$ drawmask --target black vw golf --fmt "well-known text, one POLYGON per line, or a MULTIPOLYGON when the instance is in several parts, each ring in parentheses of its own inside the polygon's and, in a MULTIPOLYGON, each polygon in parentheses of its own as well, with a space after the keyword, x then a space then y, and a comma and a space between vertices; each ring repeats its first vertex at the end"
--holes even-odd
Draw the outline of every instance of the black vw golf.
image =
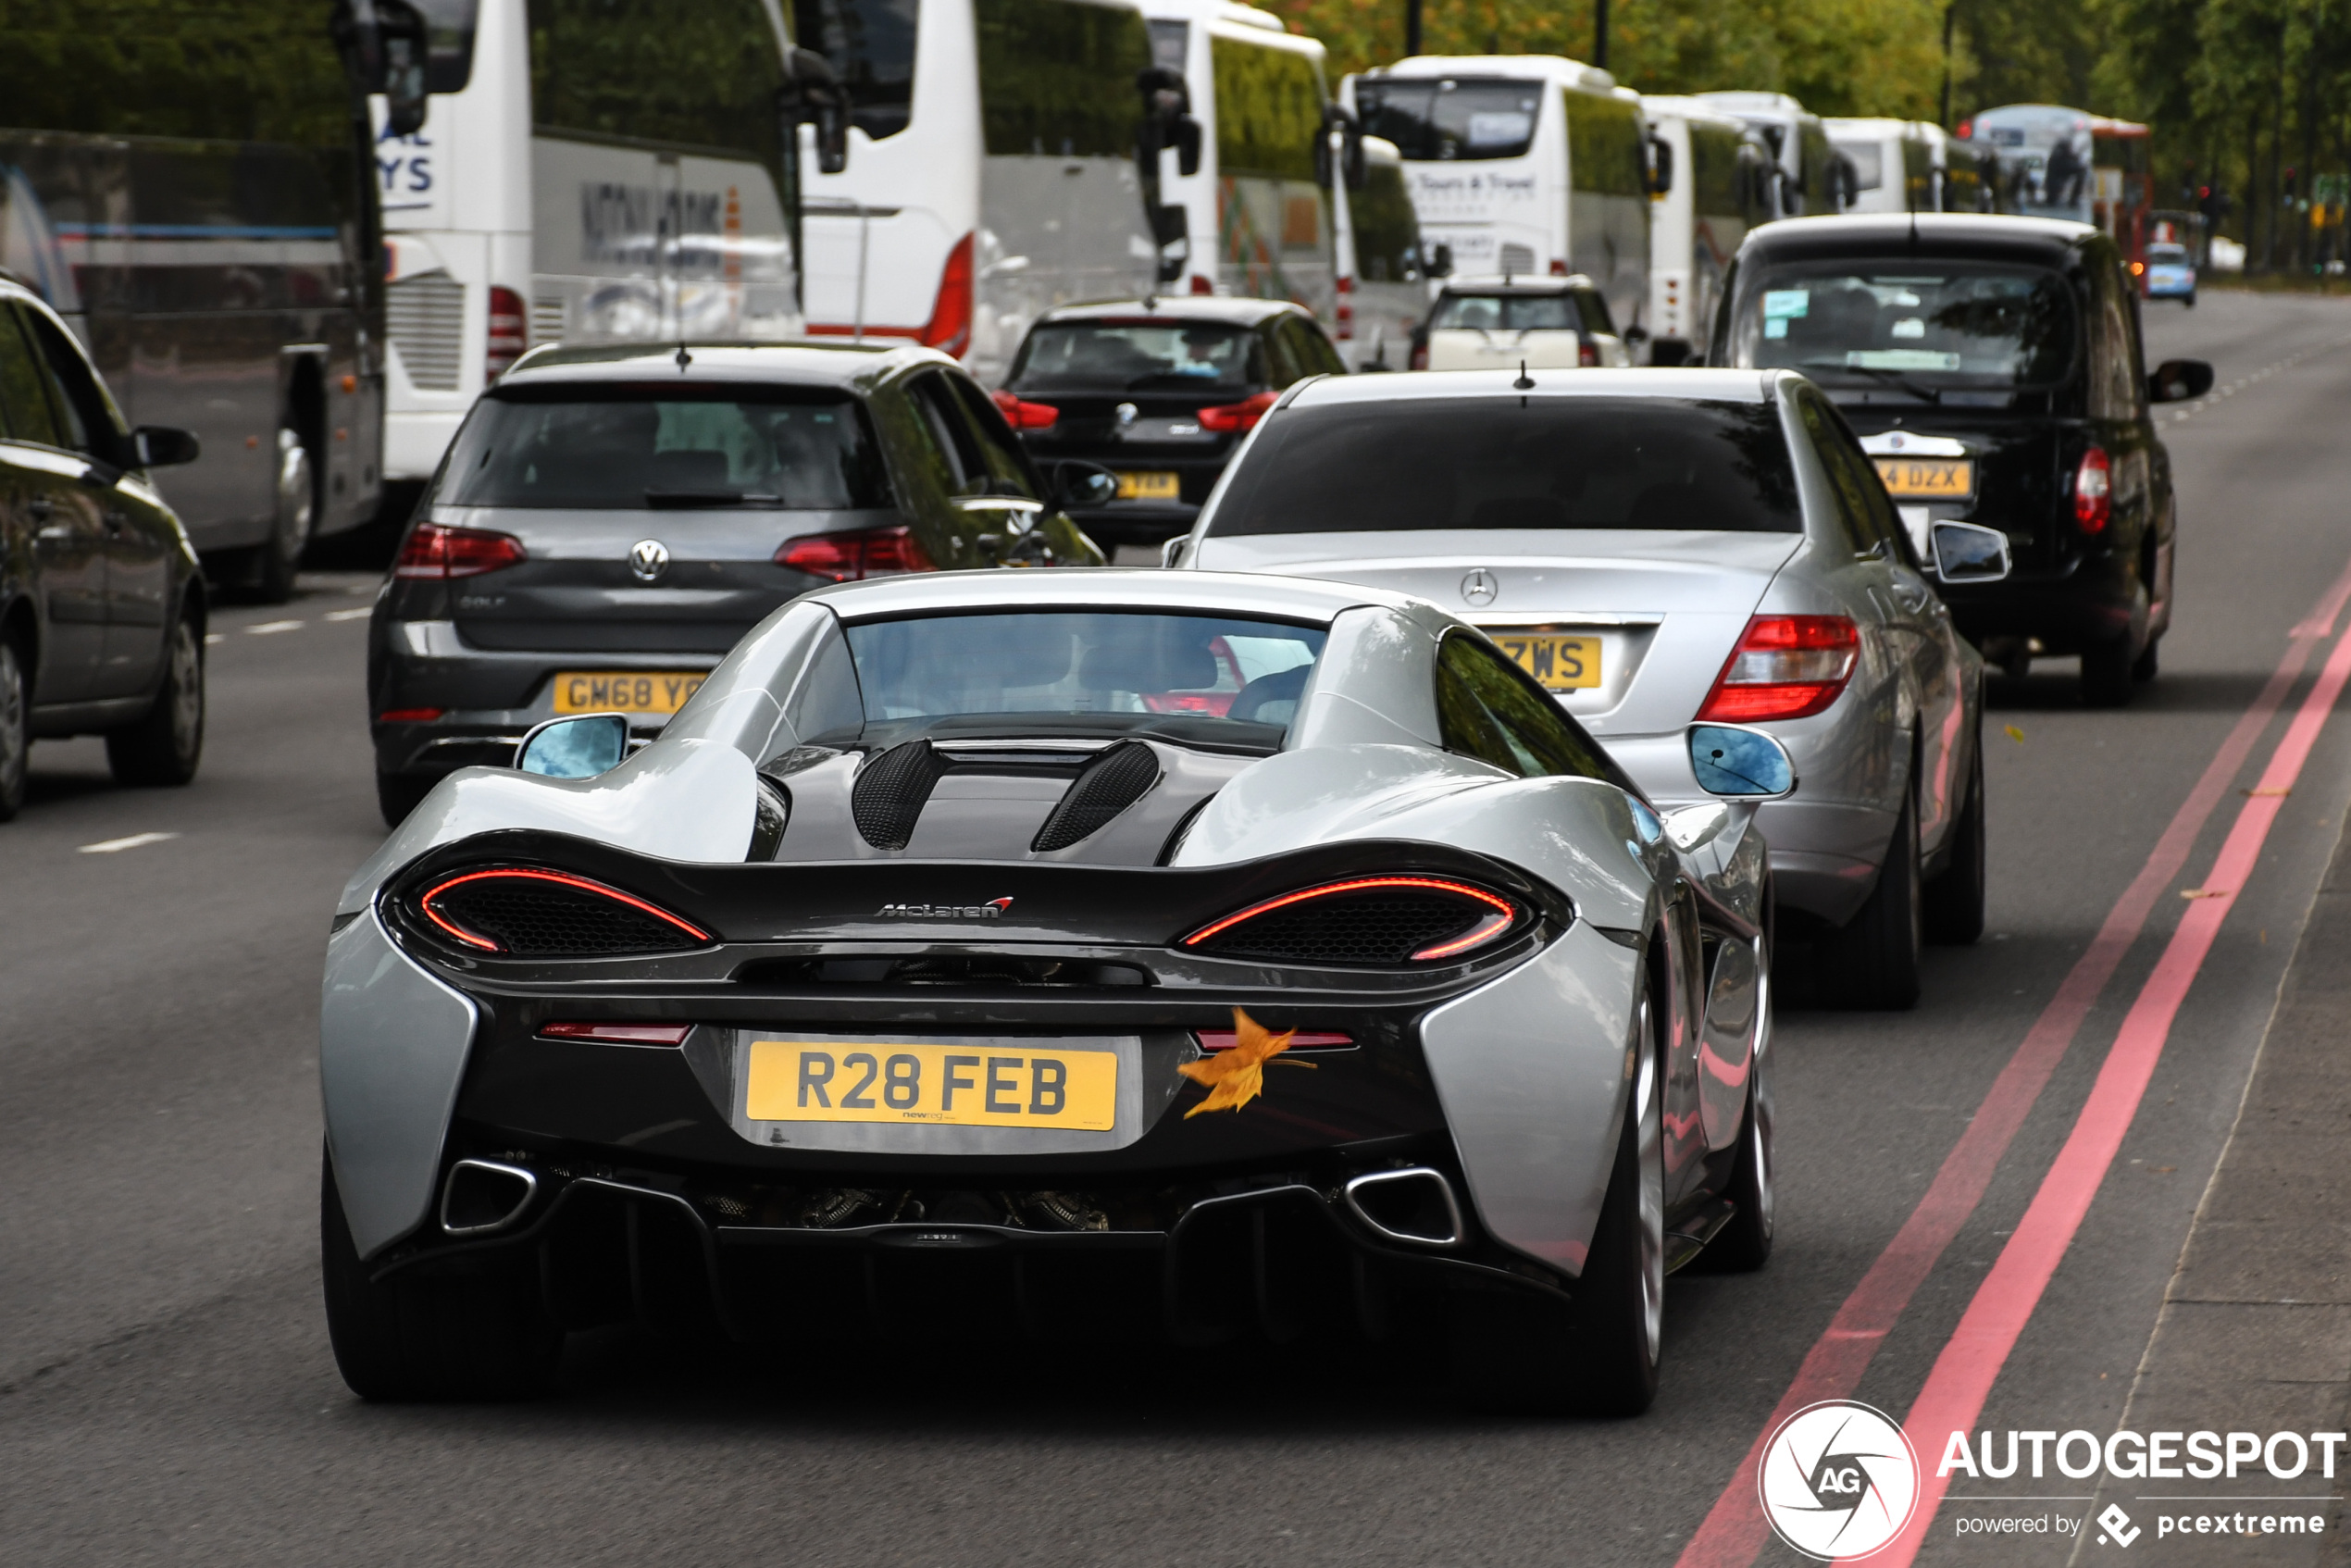
POLYGON ((1737 256, 1709 354, 1715 366, 1797 368, 1823 387, 1859 433, 1915 539, 1945 517, 1987 524, 2007 533, 2014 570, 2001 581, 1938 585, 1960 629, 2009 675, 2023 675, 2036 655, 2078 655, 2084 701, 2117 706, 2157 671, 2158 645, 2172 620, 2176 508, 2168 452, 2156 435, 2148 405, 2201 395, 2212 384, 2209 366, 2183 359, 2145 370, 2135 292, 2114 243, 2091 226, 2005 217, 1922 215, 1815 218, 1770 224, 1751 232, 1737 256))

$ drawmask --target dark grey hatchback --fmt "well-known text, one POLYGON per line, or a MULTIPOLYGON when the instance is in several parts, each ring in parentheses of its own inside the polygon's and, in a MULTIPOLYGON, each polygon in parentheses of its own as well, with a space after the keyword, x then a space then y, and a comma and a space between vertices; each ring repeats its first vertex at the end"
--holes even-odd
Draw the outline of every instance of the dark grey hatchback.
POLYGON ((625 712, 640 735, 655 734, 742 634, 788 599, 829 583, 934 568, 1101 565, 1104 557, 1060 507, 1108 496, 1115 481, 1104 469, 1072 462, 1040 474, 980 387, 951 358, 928 349, 859 345, 639 345, 541 351, 519 363, 470 412, 413 519, 371 619, 368 685, 379 799, 387 823, 397 823, 451 770, 471 764, 504 765, 533 725, 578 712, 625 712))

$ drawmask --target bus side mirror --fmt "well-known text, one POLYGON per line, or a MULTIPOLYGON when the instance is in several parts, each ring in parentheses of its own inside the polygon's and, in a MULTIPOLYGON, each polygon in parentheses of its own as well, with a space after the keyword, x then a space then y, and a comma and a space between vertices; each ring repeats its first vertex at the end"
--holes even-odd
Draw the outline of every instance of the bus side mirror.
POLYGON ((1428 258, 1424 270, 1427 277, 1436 280, 1442 280, 1452 275, 1454 264, 1449 243, 1438 243, 1435 246, 1428 258))
POLYGON ((805 123, 813 125, 819 173, 830 175, 844 172, 848 162, 849 107, 846 96, 825 56, 815 52, 792 45, 787 58, 788 82, 778 94, 778 110, 789 129, 805 123))
POLYGON ((397 137, 412 135, 425 124, 427 109, 427 27, 422 14, 405 0, 343 0, 332 18, 331 31, 355 89, 364 95, 381 95, 386 101, 385 134, 397 137))
POLYGON ((1343 180, 1348 190, 1362 190, 1367 179, 1368 166, 1362 144, 1363 134, 1360 121, 1350 111, 1336 104, 1325 105, 1321 130, 1314 145, 1314 177, 1318 185, 1329 190, 1336 180, 1343 180))
POLYGON ((1661 138, 1652 135, 1648 143, 1650 155, 1650 163, 1648 177, 1648 193, 1652 195, 1664 195, 1673 190, 1674 176, 1674 156, 1673 145, 1661 138))
POLYGON ((1201 164, 1203 130, 1198 119, 1187 115, 1176 121, 1175 128, 1175 143, 1179 175, 1188 178, 1198 175, 1201 164))

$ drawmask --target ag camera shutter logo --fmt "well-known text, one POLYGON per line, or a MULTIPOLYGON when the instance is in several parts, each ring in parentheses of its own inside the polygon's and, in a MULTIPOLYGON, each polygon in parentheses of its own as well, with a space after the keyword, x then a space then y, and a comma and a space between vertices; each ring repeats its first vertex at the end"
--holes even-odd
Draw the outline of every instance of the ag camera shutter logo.
POLYGON ((1767 1442, 1758 1472, 1759 1499, 1765 1516, 1779 1537, 1794 1550, 1818 1561, 1866 1558, 1893 1541, 1908 1524, 1918 1500, 1920 1470, 1916 1453, 1899 1425, 1875 1408, 1847 1400, 1827 1400, 1806 1407, 1785 1420, 1767 1442))

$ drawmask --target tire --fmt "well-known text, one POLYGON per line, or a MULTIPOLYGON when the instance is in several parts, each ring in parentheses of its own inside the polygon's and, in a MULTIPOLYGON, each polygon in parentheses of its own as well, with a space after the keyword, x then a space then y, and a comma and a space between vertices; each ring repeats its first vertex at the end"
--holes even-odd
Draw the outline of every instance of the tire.
POLYGON ((2159 639, 2152 639, 2131 666, 2131 678, 2135 683, 2144 684, 2153 681, 2159 672, 2159 639))
POLYGON ((467 1401, 515 1400, 542 1396, 553 1385, 564 1336, 541 1304, 535 1276, 528 1273, 404 1282, 374 1283, 355 1251, 329 1161, 324 1162, 321 1188, 321 1237, 324 1299, 330 1341, 338 1367, 347 1386, 361 1398, 379 1401, 429 1400, 467 1401))
POLYGON ((1943 871, 1923 888, 1922 920, 1925 941, 1939 945, 1969 946, 1981 937, 1985 922, 1986 877, 1986 837, 1983 749, 1979 734, 1963 806, 1953 830, 1950 852, 1943 871))
POLYGON ((2184 298, 2184 305, 2186 308, 2193 309, 2196 303, 2196 297, 2192 292, 2184 298))
POLYGON ((1655 1037, 1646 1002, 1638 1012, 1641 1064, 1603 1204, 1572 1306, 1530 1296, 1462 1292, 1449 1299, 1449 1346, 1456 1389, 1480 1410, 1624 1418, 1643 1413, 1655 1400, 1661 1359, 1664 1249, 1661 1108, 1655 1037))
POLYGON ((376 777, 379 810, 387 828, 397 828, 411 814, 438 781, 438 778, 419 778, 408 775, 379 773, 376 777))
POLYGON ((1855 916, 1822 945, 1824 961, 1817 965, 1820 985, 1834 1003, 1857 1010, 1908 1010, 1915 1005, 1920 992, 1920 962, 1924 928, 1915 810, 1906 796, 1874 890, 1855 916))
POLYGON ((270 538, 257 547, 254 594, 263 604, 283 604, 292 597, 298 569, 316 527, 316 489, 314 467, 309 450, 294 429, 281 425, 277 435, 279 457, 273 525, 270 538))
POLYGON ((190 784, 197 773, 203 749, 205 701, 202 641, 194 622, 183 616, 168 634, 165 678, 148 712, 131 726, 106 733, 109 766, 118 783, 134 787, 176 787, 190 784))
POLYGON ((2083 704, 2094 708, 2109 708, 2126 705, 2132 697, 2133 656, 2127 633, 2104 641, 2085 645, 2080 652, 2080 691, 2083 704))
POLYGON ((1751 1074, 1748 1101, 1739 1132, 1737 1162, 1723 1195, 1736 1206, 1732 1217, 1688 1266, 1693 1273, 1751 1273, 1764 1267, 1772 1252, 1775 1230, 1775 1162, 1773 1108, 1770 1084, 1770 1014, 1765 1011, 1751 1074))
POLYGON ((30 735, 30 698, 25 666, 15 644, 0 641, 0 823, 12 819, 21 811, 28 790, 30 735))

